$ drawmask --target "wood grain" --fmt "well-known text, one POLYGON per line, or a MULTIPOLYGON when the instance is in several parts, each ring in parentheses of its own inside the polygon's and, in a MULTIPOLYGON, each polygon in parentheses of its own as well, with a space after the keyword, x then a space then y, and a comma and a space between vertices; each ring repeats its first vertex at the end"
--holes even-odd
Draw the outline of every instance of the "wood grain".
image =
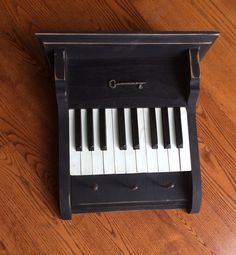
POLYGON ((96 0, 92 1, 66 0, 1 0, 0 5, 0 183, 0 254, 221 254, 225 255, 236 254, 236 208, 235 203, 236 193, 235 189, 236 175, 236 78, 236 5, 234 0, 203 0, 199 1, 187 0, 166 1, 144 0, 96 0), (221 32, 221 36, 201 64, 201 90, 197 110, 197 122, 203 185, 203 202, 200 214, 190 216, 181 210, 165 211, 127 212, 102 213, 74 216, 72 221, 63 221, 59 219, 57 191, 58 187, 57 174, 57 123, 55 94, 51 78, 45 67, 34 33, 49 31, 143 31, 150 32, 160 30, 217 30, 221 32))

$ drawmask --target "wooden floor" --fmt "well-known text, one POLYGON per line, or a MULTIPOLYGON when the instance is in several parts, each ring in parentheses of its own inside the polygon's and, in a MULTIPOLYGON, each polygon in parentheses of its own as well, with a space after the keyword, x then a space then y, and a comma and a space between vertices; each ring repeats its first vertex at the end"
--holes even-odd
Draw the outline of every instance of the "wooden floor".
POLYGON ((1 0, 0 5, 0 205, 0 254, 156 254, 220 254, 225 255, 236 254, 236 193, 235 189, 236 173, 236 19, 236 0, 177 0, 173 1, 137 0, 99 0, 95 1, 63 0, 1 0), (142 31, 149 32, 175 30, 215 30, 221 32, 221 36, 210 50, 201 64, 201 91, 197 108, 197 122, 203 189, 202 209, 199 215, 189 215, 183 210, 102 213, 74 216, 72 221, 63 221, 59 219, 58 203, 57 144, 57 124, 55 96, 52 83, 49 79, 48 71, 43 67, 43 60, 34 33, 49 31, 129 31, 142 31))

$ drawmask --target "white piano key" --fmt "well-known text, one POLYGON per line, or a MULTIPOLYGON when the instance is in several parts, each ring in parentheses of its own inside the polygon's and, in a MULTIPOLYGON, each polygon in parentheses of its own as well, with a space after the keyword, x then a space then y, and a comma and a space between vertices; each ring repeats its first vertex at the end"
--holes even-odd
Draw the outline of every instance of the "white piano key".
POLYGON ((169 149, 168 150, 169 164, 170 168, 170 172, 180 171, 180 167, 179 152, 176 143, 176 138, 174 116, 174 109, 172 108, 168 108, 169 129, 170 135, 170 142, 171 148, 169 149))
POLYGON ((93 109, 93 116, 94 134, 94 151, 92 151, 93 170, 93 175, 98 175, 103 174, 103 154, 100 148, 100 142, 99 123, 99 110, 97 109, 93 109))
POLYGON ((87 120, 86 111, 87 110, 83 109, 81 111, 81 118, 82 126, 81 124, 82 132, 82 142, 81 161, 81 174, 84 175, 92 175, 93 171, 92 158, 92 151, 90 151, 88 150, 87 133, 87 120))
POLYGON ((115 174, 114 156, 114 152, 113 135, 113 131, 112 114, 112 110, 110 109, 106 109, 106 119, 107 137, 107 150, 104 150, 103 153, 104 172, 104 174, 115 174))
POLYGON ((126 166, 126 173, 136 173, 137 169, 136 168, 136 158, 135 151, 133 148, 132 134, 131 119, 131 114, 130 109, 124 109, 125 119, 125 125, 126 139, 127 149, 125 150, 126 166))
POLYGON ((144 125, 143 110, 142 108, 138 108, 137 110, 138 120, 139 141, 140 149, 135 150, 136 156, 137 168, 137 172, 140 173, 147 172, 146 149, 145 138, 144 125))
POLYGON ((169 172, 169 164, 168 153, 167 149, 164 149, 163 129, 162 123, 161 108, 155 108, 156 116, 156 121, 158 140, 158 147, 157 151, 158 163, 159 172, 169 172))
POLYGON ((119 141, 118 122, 118 110, 116 109, 112 109, 112 113, 113 129, 113 141, 114 151, 115 173, 117 174, 121 174, 126 172, 126 165, 125 154, 125 150, 120 150, 119 145, 119 141))
POLYGON ((179 149, 180 157, 180 161, 181 171, 191 171, 191 157, 190 153, 189 136, 188 125, 187 112, 185 107, 181 107, 180 109, 181 119, 182 128, 183 140, 183 148, 181 148, 179 149))
POLYGON ((80 167, 80 151, 76 151, 75 140, 75 111, 72 109, 70 109, 69 112, 69 145, 70 163, 70 175, 79 175, 81 174, 80 167))
POLYGON ((157 149, 152 149, 151 136, 150 117, 149 110, 148 108, 144 108, 143 110, 144 116, 144 120, 145 140, 146 146, 147 164, 147 171, 150 172, 158 172, 157 152, 157 149))

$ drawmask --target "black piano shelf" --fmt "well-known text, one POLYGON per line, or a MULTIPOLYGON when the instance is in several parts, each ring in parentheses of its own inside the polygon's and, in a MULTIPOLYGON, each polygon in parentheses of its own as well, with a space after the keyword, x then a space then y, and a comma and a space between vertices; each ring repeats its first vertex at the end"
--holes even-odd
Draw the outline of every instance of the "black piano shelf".
POLYGON ((200 87, 200 61, 219 35, 218 32, 161 32, 149 34, 93 33, 36 33, 54 75, 58 110, 59 138, 59 197, 61 217, 65 219, 71 219, 73 213, 81 213, 120 210, 167 209, 178 208, 186 208, 189 213, 195 213, 199 211, 201 203, 201 179, 198 152, 196 121, 196 104, 200 87), (185 172, 156 173, 89 176, 71 176, 69 161, 69 109, 96 108, 178 107, 185 106, 187 110, 191 158, 191 171, 185 172))

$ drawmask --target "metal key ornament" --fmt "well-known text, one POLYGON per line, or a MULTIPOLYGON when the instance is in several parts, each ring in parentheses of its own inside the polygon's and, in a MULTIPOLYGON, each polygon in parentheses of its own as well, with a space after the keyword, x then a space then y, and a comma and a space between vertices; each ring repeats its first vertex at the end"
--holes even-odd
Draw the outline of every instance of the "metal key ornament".
POLYGON ((143 85, 144 85, 148 82, 116 82, 116 80, 110 80, 108 84, 109 87, 113 89, 114 89, 118 86, 137 86, 137 88, 141 90, 142 88, 143 90, 143 85))

